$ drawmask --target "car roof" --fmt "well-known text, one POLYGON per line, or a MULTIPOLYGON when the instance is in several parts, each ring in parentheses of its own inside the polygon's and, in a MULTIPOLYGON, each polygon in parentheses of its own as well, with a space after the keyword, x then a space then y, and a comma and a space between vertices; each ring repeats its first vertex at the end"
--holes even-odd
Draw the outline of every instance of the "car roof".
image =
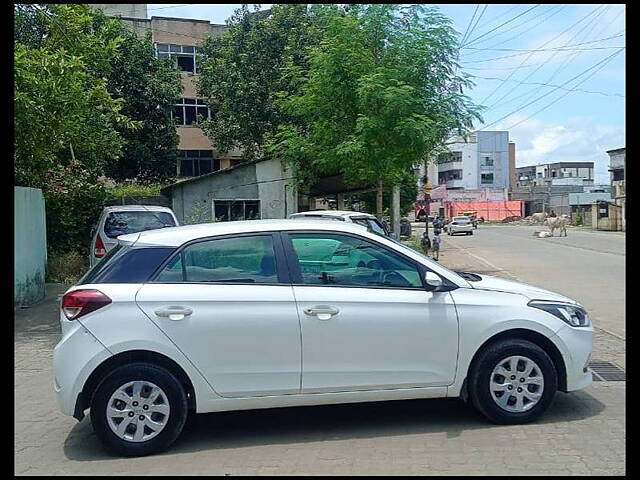
POLYGON ((314 210, 312 211, 301 212, 290 215, 290 217, 294 217, 319 216, 347 217, 360 217, 375 218, 375 216, 364 212, 349 211, 331 210, 314 210))
POLYGON ((119 205, 115 206, 109 206, 105 207, 103 211, 106 213, 115 212, 138 211, 159 211, 173 213, 171 209, 167 207, 154 205, 119 205))
POLYGON ((176 247, 192 240, 221 235, 243 233, 254 233, 288 230, 325 230, 363 234, 369 235, 366 227, 356 224, 343 222, 296 219, 286 219, 284 220, 254 220, 208 223, 175 227, 169 227, 118 236, 118 242, 125 245, 150 246, 169 246, 176 247))

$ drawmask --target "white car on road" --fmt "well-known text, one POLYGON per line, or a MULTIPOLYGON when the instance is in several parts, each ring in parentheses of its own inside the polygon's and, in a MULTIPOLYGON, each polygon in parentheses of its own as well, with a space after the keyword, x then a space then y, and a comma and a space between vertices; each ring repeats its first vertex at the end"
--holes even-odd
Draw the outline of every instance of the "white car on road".
POLYGON ((451 222, 447 224, 447 235, 453 235, 459 233, 464 233, 467 235, 473 235, 473 225, 470 218, 466 216, 457 216, 452 218, 451 222))
POLYGON ((262 220, 214 223, 161 229, 120 236, 116 247, 62 297, 60 315, 62 338, 54 350, 54 386, 61 411, 81 421, 87 408, 99 439, 122 455, 145 455, 168 447, 181 433, 189 411, 197 413, 251 409, 441 397, 463 397, 493 422, 511 424, 533 421, 548 408, 557 390, 567 392, 587 387, 593 379, 588 369, 593 332, 587 312, 572 299, 532 286, 490 276, 454 272, 404 245, 350 223, 307 220, 262 220))

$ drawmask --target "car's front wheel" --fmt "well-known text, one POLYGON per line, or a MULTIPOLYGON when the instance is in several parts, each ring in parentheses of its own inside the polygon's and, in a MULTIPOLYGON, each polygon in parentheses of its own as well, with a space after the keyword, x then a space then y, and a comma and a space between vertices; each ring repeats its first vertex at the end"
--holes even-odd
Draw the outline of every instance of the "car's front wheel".
POLYGON ((491 421, 501 424, 513 424, 526 423, 534 420, 542 414, 549 406, 557 389, 558 382, 556 369, 553 362, 544 350, 530 341, 518 339, 508 339, 496 343, 483 350, 474 361, 469 373, 468 382, 469 395, 474 406, 491 421))
POLYGON ((163 368, 148 363, 133 363, 116 369, 100 384, 93 396, 90 413, 95 432, 104 443, 118 454, 128 456, 143 456, 163 450, 175 441, 183 429, 188 413, 186 394, 179 380, 171 373, 163 368))

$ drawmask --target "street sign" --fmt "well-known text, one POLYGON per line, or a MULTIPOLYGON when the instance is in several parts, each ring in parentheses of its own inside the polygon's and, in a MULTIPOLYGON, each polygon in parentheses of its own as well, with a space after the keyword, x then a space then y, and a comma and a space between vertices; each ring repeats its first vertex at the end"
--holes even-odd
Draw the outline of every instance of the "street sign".
POLYGON ((429 193, 432 191, 433 187, 434 186, 430 183, 432 182, 428 182, 423 185, 423 190, 425 193, 429 193))

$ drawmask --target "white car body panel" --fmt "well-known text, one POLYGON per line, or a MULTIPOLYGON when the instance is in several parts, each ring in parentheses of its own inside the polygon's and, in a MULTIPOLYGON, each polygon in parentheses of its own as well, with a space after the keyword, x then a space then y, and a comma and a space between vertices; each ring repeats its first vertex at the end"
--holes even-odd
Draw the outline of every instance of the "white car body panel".
POLYGON ((174 284, 149 283, 142 286, 136 297, 137 303, 145 313, 193 362, 219 395, 226 397, 244 397, 300 393, 302 355, 300 345, 300 325, 291 286, 248 285, 174 284), (154 310, 173 305, 183 305, 193 309, 193 314, 177 321, 155 315, 154 310), (180 298, 179 302, 166 300, 168 298, 180 298))
POLYGON ((302 329, 302 350, 304 354, 304 365, 302 393, 322 393, 361 390, 377 390, 450 385, 454 379, 457 353, 458 319, 449 293, 434 293, 420 290, 349 288, 314 286, 294 286, 302 329), (304 310, 318 305, 328 305, 338 309, 339 313, 326 320, 305 314, 304 310))
POLYGON ((527 285, 482 275, 482 281, 469 281, 413 250, 351 223, 309 220, 267 220, 206 224, 161 229, 120 236, 118 240, 125 245, 178 246, 195 239, 235 233, 306 230, 352 233, 397 250, 458 286, 448 293, 406 289, 282 285, 162 284, 85 284, 68 289, 97 289, 113 300, 109 305, 70 322, 61 314, 63 338, 54 351, 55 387, 62 412, 71 415, 79 392, 93 370, 110 356, 133 350, 153 351, 172 359, 181 367, 194 385, 197 413, 216 411, 416 398, 459 396, 471 361, 480 346, 497 333, 516 328, 528 329, 545 336, 558 348, 566 365, 567 391, 586 387, 591 381, 591 374, 583 371, 591 351, 593 328, 573 328, 549 313, 526 305, 531 298, 576 303, 561 295, 527 285), (155 308, 188 303, 194 314, 178 321, 156 317, 155 308), (341 311, 327 321, 304 314, 305 307, 331 304, 341 311))

